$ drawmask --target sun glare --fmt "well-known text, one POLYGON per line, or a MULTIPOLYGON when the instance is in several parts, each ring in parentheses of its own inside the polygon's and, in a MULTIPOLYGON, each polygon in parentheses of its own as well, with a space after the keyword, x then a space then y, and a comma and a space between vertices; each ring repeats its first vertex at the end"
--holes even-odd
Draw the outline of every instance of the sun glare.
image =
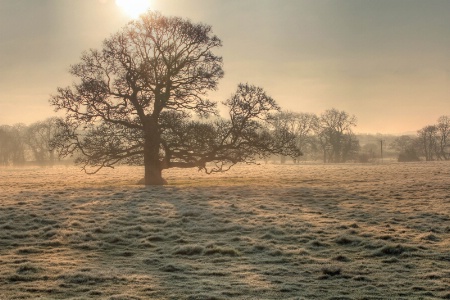
POLYGON ((138 18, 141 14, 146 12, 150 7, 150 0, 116 0, 116 5, 120 8, 129 16, 133 18, 138 18))

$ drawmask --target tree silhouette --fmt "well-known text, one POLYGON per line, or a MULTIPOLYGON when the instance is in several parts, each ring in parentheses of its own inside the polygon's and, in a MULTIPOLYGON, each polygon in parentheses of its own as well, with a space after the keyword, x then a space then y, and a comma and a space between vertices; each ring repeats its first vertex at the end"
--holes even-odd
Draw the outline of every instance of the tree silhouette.
POLYGON ((45 120, 36 122, 28 126, 25 131, 24 138, 24 142, 28 145, 30 149, 33 154, 36 163, 43 165, 44 164, 50 164, 54 163, 55 154, 53 149, 51 149, 51 143, 53 138, 57 135, 58 125, 60 122, 59 118, 53 117, 45 120))
POLYGON ((352 127, 356 126, 356 117, 347 113, 347 112, 338 110, 333 108, 328 110, 321 114, 317 121, 315 128, 316 133, 323 152, 324 162, 344 162, 352 157, 359 149, 359 143, 352 131, 352 127))
POLYGON ((21 165, 25 163, 25 145, 23 140, 24 133, 27 127, 23 124, 17 124, 12 126, 4 125, 0 126, 0 165, 7 165, 11 164, 16 165, 21 165))
MULTIPOLYGON (((316 139, 314 135, 314 127, 318 119, 316 115, 311 113, 304 113, 298 112, 284 111, 275 115, 275 127, 282 130, 289 132, 295 136, 295 142, 297 146, 304 156, 308 154, 312 154, 313 152, 317 151, 316 146, 316 139)), ((285 157, 282 157, 282 163, 285 157)))
POLYGON ((229 119, 218 118, 217 103, 206 99, 207 92, 217 88, 218 80, 223 77, 222 58, 212 52, 221 46, 221 40, 213 34, 210 25, 194 24, 187 20, 176 17, 166 17, 154 12, 149 12, 136 21, 132 21, 119 32, 106 39, 101 50, 91 50, 83 54, 81 62, 71 67, 70 73, 79 79, 72 87, 60 88, 50 101, 56 109, 65 111, 67 117, 60 125, 61 131, 53 143, 62 156, 80 153, 76 161, 81 164, 86 172, 95 172, 104 167, 112 167, 117 163, 144 164, 145 168, 144 184, 149 185, 165 184, 161 170, 176 167, 185 168, 196 167, 209 173, 224 171, 238 162, 254 162, 257 156, 263 157, 272 153, 281 153, 285 155, 298 155, 298 151, 288 133, 271 134, 271 113, 280 109, 273 100, 261 88, 246 84, 240 84, 235 94, 223 103, 229 108, 229 119), (94 171, 87 170, 90 165, 94 171))
POLYGON ((441 116, 438 120, 438 124, 436 125, 438 132, 438 138, 439 156, 443 158, 445 160, 449 160, 450 158, 450 116, 441 116))

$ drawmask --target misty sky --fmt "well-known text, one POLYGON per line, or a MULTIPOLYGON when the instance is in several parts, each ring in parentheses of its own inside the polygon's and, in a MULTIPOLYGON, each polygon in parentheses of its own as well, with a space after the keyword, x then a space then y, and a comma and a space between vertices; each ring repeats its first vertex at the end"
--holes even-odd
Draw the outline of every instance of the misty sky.
MULTIPOLYGON (((318 113, 333 107, 356 115, 358 119, 357 133, 399 133, 416 130, 433 123, 442 115, 450 115, 450 0, 245 0, 152 0, 152 7, 165 15, 175 15, 212 25, 214 31, 225 44, 218 52, 224 59, 225 76, 221 81, 218 91, 210 94, 211 98, 221 101, 230 96, 240 81, 262 86, 285 110, 318 113)), ((114 0, 0 0, 0 124, 29 123, 54 115, 53 109, 48 103, 51 94, 55 93, 57 87, 70 85, 74 79, 68 74, 69 66, 78 62, 83 50, 101 47, 102 40, 118 30, 130 20, 115 4, 114 0)))

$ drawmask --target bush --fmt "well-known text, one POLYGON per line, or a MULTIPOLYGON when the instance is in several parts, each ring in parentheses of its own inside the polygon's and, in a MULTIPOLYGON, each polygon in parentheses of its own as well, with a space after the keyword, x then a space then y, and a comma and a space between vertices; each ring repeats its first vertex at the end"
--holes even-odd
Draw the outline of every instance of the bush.
POLYGON ((400 153, 398 157, 398 162, 406 162, 419 161, 420 159, 414 149, 408 149, 403 152, 400 153))
POLYGON ((361 153, 360 155, 359 153, 358 160, 361 163, 368 163, 370 160, 370 155, 366 153, 361 153))

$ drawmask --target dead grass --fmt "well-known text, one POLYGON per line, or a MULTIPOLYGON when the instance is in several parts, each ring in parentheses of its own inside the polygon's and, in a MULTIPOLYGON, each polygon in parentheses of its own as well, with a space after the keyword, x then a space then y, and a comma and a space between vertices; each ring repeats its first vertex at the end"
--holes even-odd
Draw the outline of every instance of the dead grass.
POLYGON ((84 175, 75 168, 54 168, 0 169, 0 299, 269 299, 449 299, 450 270, 450 167, 448 163, 383 164, 377 165, 289 165, 239 166, 227 173, 209 176, 190 170, 172 170, 164 174, 171 185, 160 187, 143 187, 136 185, 142 172, 140 168, 122 167, 93 176, 84 175))

